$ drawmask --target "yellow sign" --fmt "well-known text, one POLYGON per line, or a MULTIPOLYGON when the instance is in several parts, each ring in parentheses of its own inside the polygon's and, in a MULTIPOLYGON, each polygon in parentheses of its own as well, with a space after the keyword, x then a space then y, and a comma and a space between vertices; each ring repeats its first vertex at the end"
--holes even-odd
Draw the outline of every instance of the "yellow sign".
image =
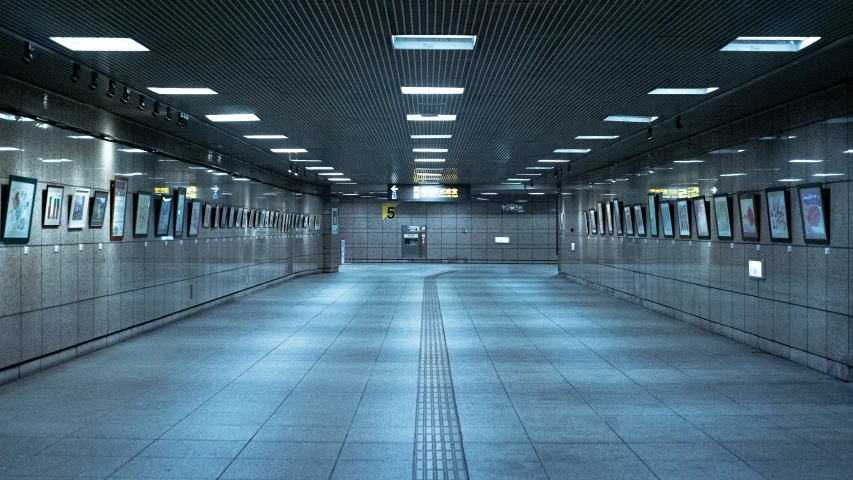
POLYGON ((161 195, 166 194, 170 194, 170 189, 167 187, 155 187, 154 192, 155 194, 159 194, 161 195))
POLYGON ((192 199, 196 199, 197 197, 197 187, 195 186, 188 186, 187 189, 187 198, 192 199))
POLYGON ((654 189, 650 189, 648 193, 661 194, 663 199, 668 199, 691 198, 699 195, 699 188, 695 186, 690 187, 670 188, 654 189))
POLYGON ((414 186, 413 191, 414 200, 431 199, 458 199, 458 189, 451 187, 423 186, 414 186))
POLYGON ((396 206, 399 204, 396 202, 383 202, 382 207, 382 218, 383 220, 387 219, 391 219, 395 218, 396 214, 396 206))

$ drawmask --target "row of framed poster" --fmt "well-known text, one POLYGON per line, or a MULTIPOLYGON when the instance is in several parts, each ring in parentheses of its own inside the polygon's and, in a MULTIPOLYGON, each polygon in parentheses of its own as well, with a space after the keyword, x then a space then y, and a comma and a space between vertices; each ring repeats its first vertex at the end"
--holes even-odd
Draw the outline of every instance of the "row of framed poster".
MULTIPOLYGON (((185 227, 188 238, 197 236, 200 228, 273 228, 283 233, 295 230, 321 230, 317 215, 222 205, 193 201, 188 204, 186 188, 177 188, 173 194, 153 195, 147 192, 133 193, 133 237, 148 237, 151 211, 156 208, 154 235, 160 237, 169 235, 170 227, 174 227, 173 237, 182 237, 185 227)), ((68 229, 83 229, 87 223, 90 228, 102 228, 106 220, 107 203, 111 204, 110 241, 123 240, 125 229, 125 214, 128 198, 128 178, 117 177, 111 183, 111 191, 92 190, 87 188, 74 188, 67 207, 68 229)), ((2 241, 9 244, 29 242, 37 191, 37 179, 12 175, 4 202, 2 241)), ((47 185, 42 194, 42 228, 59 228, 64 211, 64 186, 47 185)))
MULTIPOLYGON (((704 196, 660 202, 657 194, 648 194, 648 207, 641 204, 624 205, 618 200, 598 203, 597 209, 589 209, 585 216, 587 235, 600 235, 659 236, 659 225, 664 238, 675 238, 676 226, 673 216, 677 219, 677 231, 679 238, 692 238, 693 228, 700 240, 711 240, 710 215, 711 206, 704 196), (648 212, 648 231, 647 233, 645 213, 648 212)), ((805 243, 829 244, 829 203, 828 190, 823 189, 821 184, 806 184, 796 187, 805 243)), ((791 242, 790 191, 784 187, 765 189, 764 195, 771 242, 791 242)), ((760 202, 762 195, 753 191, 736 193, 740 222, 741 239, 747 242, 759 242, 761 233, 760 222, 760 202)), ((732 195, 720 194, 712 197, 718 240, 734 240, 732 221, 733 216, 732 195)))

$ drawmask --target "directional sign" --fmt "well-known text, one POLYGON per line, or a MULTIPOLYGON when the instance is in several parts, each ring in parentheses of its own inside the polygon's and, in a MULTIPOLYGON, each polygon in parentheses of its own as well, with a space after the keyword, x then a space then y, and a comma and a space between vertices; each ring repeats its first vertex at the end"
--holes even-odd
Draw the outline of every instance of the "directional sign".
POLYGON ((393 200, 407 202, 457 202, 470 200, 470 185, 412 185, 390 184, 388 190, 388 199, 393 200))

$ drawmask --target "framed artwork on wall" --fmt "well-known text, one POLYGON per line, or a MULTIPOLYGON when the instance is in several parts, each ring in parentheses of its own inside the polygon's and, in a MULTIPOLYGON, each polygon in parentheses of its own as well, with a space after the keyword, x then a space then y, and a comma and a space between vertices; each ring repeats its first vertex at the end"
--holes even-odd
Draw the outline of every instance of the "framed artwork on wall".
POLYGON ((128 179, 125 177, 116 176, 112 183, 112 189, 110 237, 110 241, 119 241, 123 239, 125 227, 125 217, 127 206, 128 184, 128 179))
POLYGON ((588 236, 591 232, 590 227, 589 215, 588 212, 583 212, 584 219, 585 219, 586 233, 588 236))
POLYGON ((220 224, 221 212, 221 205, 213 205, 212 215, 211 228, 219 228, 220 224))
POLYGON ((599 235, 605 235, 604 214, 603 206, 602 202, 598 202, 597 207, 597 216, 596 214, 597 219, 598 229, 599 235))
POLYGON ((672 217, 671 210, 671 206, 670 202, 660 202, 660 209, 661 219, 663 234, 665 238, 674 238, 673 222, 672 217))
POLYGON ((48 185, 44 193, 43 206, 43 218, 42 227, 59 227, 61 223, 62 201, 64 190, 63 186, 58 186, 48 185))
POLYGON ((678 217, 679 231, 679 238, 692 238, 690 220, 689 204, 687 199, 680 199, 676 201, 676 208, 678 217))
POLYGON ((89 207, 91 190, 86 188, 75 188, 73 195, 72 193, 71 203, 69 211, 68 229, 82 229, 85 225, 89 207))
POLYGON ((2 239, 4 243, 15 244, 21 244, 28 243, 30 237, 37 185, 37 179, 10 175, 10 181, 5 200, 5 210, 2 239))
POLYGON ((170 226, 172 217, 174 196, 167 194, 161 196, 157 216, 157 220, 155 226, 155 236, 159 237, 168 236, 170 226))
POLYGON ((597 234, 596 214, 594 209, 590 209, 587 213, 587 221, 589 225, 591 234, 597 234))
POLYGON ((175 218, 174 237, 179 238, 183 235, 183 230, 186 207, 186 189, 182 187, 175 190, 174 197, 175 195, 175 218))
POLYGON ((614 227, 614 231, 616 235, 623 235, 622 214, 620 204, 618 200, 613 200, 612 204, 613 204, 614 227))
POLYGON ((607 226, 607 235, 613 235, 614 233, 613 215, 611 202, 606 202, 605 205, 606 220, 607 226))
POLYGON ((206 203, 204 206, 204 212, 202 223, 202 228, 210 228, 211 224, 211 219, 213 212, 213 205, 206 203))
POLYGON ((190 207, 188 229, 187 237, 197 237, 199 230, 199 226, 201 218, 202 208, 202 203, 198 201, 193 201, 190 207))
POLYGON ((789 193, 785 187, 766 189, 766 201, 771 242, 791 242, 789 198, 789 193))
POLYGON ((760 215, 758 212, 758 196, 753 192, 740 192, 738 196, 741 225, 742 239, 749 242, 758 242, 760 239, 760 215))
POLYGON ((103 226, 105 221, 106 209, 109 196, 109 192, 95 190, 93 200, 92 198, 91 213, 89 223, 89 228, 99 228, 103 226))
POLYGON ((150 215, 152 199, 152 195, 147 192, 137 192, 135 196, 135 201, 134 228, 133 233, 134 237, 147 237, 149 231, 150 215))
POLYGON ((219 228, 226 228, 227 226, 227 218, 229 214, 228 211, 230 207, 223 206, 220 208, 219 215, 219 228))
POLYGON ((656 194, 648 194, 648 206, 649 232, 650 236, 656 237, 659 235, 658 230, 658 200, 656 194))
POLYGON ((827 191, 823 189, 821 184, 815 183, 813 184, 806 184, 798 186, 798 194, 804 234, 804 241, 807 243, 820 244, 829 244, 829 201, 827 191))
POLYGON ((713 197, 715 216, 718 235, 718 239, 723 240, 733 240, 733 235, 731 222, 732 214, 732 205, 731 198, 726 194, 720 194, 713 197))
POLYGON ((625 234, 634 236, 634 225, 632 217, 631 208, 630 206, 624 206, 623 209, 625 229, 625 234))
POLYGON ((640 204, 636 204, 633 206, 634 210, 634 216, 636 227, 636 234, 639 236, 646 236, 645 221, 643 211, 643 206, 640 204))
POLYGON ((703 240, 708 240, 711 238, 708 206, 704 197, 696 197, 692 199, 692 206, 698 239, 703 240))
POLYGON ((228 228, 234 228, 236 217, 236 210, 238 210, 234 207, 232 205, 229 209, 228 224, 228 228))

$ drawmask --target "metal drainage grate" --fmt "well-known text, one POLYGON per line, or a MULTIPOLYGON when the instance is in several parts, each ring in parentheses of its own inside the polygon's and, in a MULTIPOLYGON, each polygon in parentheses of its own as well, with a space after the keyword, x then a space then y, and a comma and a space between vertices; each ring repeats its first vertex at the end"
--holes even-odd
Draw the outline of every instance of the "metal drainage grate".
POLYGON ((456 404, 436 283, 436 278, 449 272, 427 277, 424 281, 417 404, 415 444, 413 471, 413 480, 468 480, 468 476, 456 404))

